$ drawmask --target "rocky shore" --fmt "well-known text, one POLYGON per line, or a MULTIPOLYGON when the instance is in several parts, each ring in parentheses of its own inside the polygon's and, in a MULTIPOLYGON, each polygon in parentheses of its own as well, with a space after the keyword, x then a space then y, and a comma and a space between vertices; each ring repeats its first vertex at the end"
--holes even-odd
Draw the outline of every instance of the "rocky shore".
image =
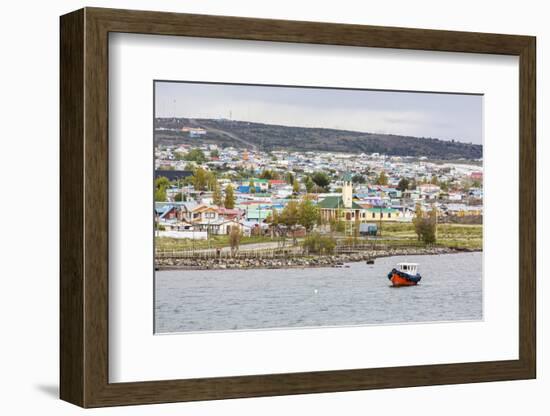
POLYGON ((345 263, 373 260, 383 257, 405 255, 430 255, 447 254, 472 251, 476 250, 463 249, 459 250, 450 248, 435 247, 433 248, 399 248, 386 250, 366 251, 348 254, 339 254, 323 256, 302 256, 283 259, 279 258, 242 258, 204 259, 198 258, 176 259, 172 258, 162 259, 156 259, 157 270, 209 270, 232 269, 269 269, 292 268, 321 267, 343 267, 345 263))

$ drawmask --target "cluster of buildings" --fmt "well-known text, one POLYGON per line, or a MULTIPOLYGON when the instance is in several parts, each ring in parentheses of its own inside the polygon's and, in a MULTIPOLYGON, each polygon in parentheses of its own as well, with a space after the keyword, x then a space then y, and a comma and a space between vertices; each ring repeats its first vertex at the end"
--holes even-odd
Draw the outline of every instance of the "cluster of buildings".
POLYGON ((299 200, 307 196, 318 207, 321 222, 341 221, 350 225, 347 230, 357 225, 392 221, 411 222, 419 203, 425 212, 437 208, 439 217, 483 216, 483 174, 481 165, 463 163, 435 163, 423 158, 393 157, 377 154, 353 154, 318 152, 256 151, 233 148, 219 148, 214 144, 194 145, 203 151, 206 161, 200 164, 200 168, 215 172, 222 194, 229 185, 234 189, 234 205, 231 209, 215 205, 213 191, 196 191, 188 181, 184 186, 179 179, 192 175, 192 169, 199 166, 176 156, 190 152, 191 146, 158 146, 155 150, 155 167, 157 176, 166 176, 173 184, 167 191, 167 201, 155 201, 155 216, 158 228, 167 235, 185 238, 205 238, 209 235, 227 234, 232 227, 239 227, 244 235, 267 232, 270 226, 269 221, 274 212, 281 212, 290 200, 299 200), (306 178, 317 172, 325 172, 331 182, 320 191, 308 193, 305 186, 306 178), (409 182, 407 188, 400 183, 404 177, 409 182), (271 180, 259 176, 272 176, 271 180), (271 175, 264 175, 267 170, 271 175))

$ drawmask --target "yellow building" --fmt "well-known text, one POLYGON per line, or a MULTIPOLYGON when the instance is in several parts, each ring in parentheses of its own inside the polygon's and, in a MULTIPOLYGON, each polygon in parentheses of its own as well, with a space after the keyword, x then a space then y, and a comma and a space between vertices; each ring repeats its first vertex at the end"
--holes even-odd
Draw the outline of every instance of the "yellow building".
POLYGON ((329 196, 322 200, 318 205, 320 212, 321 219, 326 222, 333 220, 338 220, 346 222, 352 222, 387 221, 394 221, 402 217, 402 212, 392 208, 376 208, 378 207, 367 208, 360 205, 353 201, 353 197, 352 178, 350 174, 346 174, 343 178, 342 196, 329 196))

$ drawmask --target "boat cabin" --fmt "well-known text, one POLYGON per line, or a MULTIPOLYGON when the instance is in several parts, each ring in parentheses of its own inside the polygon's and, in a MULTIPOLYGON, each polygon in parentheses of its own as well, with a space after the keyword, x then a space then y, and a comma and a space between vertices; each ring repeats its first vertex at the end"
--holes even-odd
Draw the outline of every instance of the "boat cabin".
POLYGON ((411 275, 415 275, 417 274, 418 264, 416 263, 398 263, 397 268, 400 271, 411 275))

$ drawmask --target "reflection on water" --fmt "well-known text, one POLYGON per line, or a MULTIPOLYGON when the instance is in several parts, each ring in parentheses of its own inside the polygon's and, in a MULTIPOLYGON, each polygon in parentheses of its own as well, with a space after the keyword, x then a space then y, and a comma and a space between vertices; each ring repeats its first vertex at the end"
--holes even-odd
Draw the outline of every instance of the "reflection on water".
POLYGON ((335 326, 396 323, 471 320, 482 320, 482 252, 426 256, 400 256, 377 259, 375 265, 367 265, 363 262, 348 264, 346 268, 174 271, 156 272, 155 291, 155 324, 157 333, 196 331, 214 331, 300 327, 335 326), (422 280, 418 286, 392 288, 386 275, 400 261, 418 262, 422 280))

